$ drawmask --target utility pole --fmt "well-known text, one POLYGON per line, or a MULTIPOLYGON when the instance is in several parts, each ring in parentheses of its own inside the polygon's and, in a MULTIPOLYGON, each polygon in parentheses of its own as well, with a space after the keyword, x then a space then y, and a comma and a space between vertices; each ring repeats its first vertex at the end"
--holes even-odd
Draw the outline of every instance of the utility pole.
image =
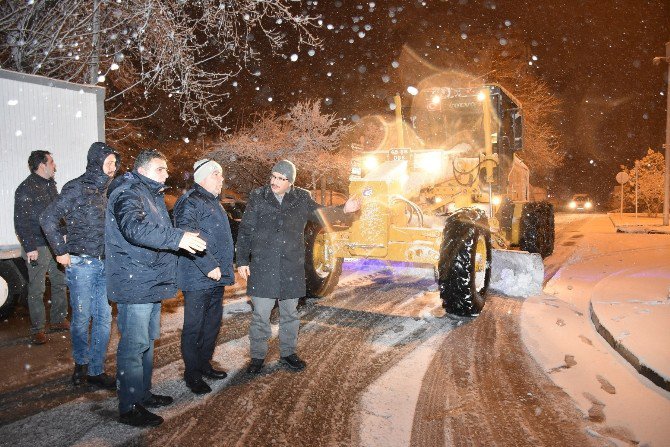
POLYGON ((670 223, 670 146, 670 42, 666 42, 666 57, 655 57, 653 60, 654 64, 658 64, 662 61, 666 62, 668 66, 668 86, 666 96, 667 100, 666 119, 666 141, 664 146, 665 150, 665 161, 664 184, 663 224, 664 226, 668 226, 670 223))
POLYGON ((635 217, 637 220, 638 216, 638 195, 639 173, 639 160, 635 160, 635 217))

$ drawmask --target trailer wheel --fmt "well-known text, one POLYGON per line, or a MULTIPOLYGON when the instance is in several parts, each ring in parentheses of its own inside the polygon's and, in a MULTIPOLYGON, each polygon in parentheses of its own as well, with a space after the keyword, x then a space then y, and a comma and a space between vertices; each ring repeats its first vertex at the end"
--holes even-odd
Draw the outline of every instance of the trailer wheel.
POLYGON ((8 259, 0 261, 0 319, 7 318, 12 312, 16 304, 26 300, 28 291, 27 286, 28 282, 26 278, 21 272, 19 267, 13 259, 8 259))
POLYGON ((338 283, 342 270, 343 259, 328 256, 328 247, 326 243, 325 233, 321 225, 313 222, 308 222, 305 231, 305 262, 306 292, 308 297, 322 297, 331 293, 338 283))
POLYGON ((485 303, 485 296, 490 282, 491 264, 491 242, 488 221, 482 211, 474 209, 462 209, 450 217, 445 224, 438 268, 439 275, 438 282, 440 293, 444 307, 449 313, 461 316, 471 316, 479 314, 485 303))
POLYGON ((553 206, 547 202, 531 202, 525 204, 522 211, 520 248, 531 253, 539 253, 544 259, 553 253, 554 245, 554 221, 553 206))

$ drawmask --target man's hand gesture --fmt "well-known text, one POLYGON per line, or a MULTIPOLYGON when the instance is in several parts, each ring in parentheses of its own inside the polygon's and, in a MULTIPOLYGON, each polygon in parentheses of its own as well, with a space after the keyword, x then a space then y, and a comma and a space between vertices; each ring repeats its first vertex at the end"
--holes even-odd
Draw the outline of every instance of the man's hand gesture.
POLYGON ((179 247, 187 251, 192 254, 206 250, 206 241, 198 237, 199 233, 185 232, 182 238, 179 243, 179 247))
POLYGON ((355 196, 350 198, 349 198, 344 205, 343 209, 344 213, 351 213, 359 210, 361 206, 361 199, 355 196))
POLYGON ((207 275, 207 277, 215 281, 219 281, 221 278, 221 271, 219 267, 216 267, 216 268, 210 271, 207 275))
POLYGON ((66 267, 70 266, 71 262, 69 253, 67 253, 62 255, 56 256, 56 261, 60 264, 66 267))
POLYGON ((241 277, 245 280, 247 280, 250 275, 250 271, 249 266, 241 266, 239 267, 238 268, 238 272, 241 277))

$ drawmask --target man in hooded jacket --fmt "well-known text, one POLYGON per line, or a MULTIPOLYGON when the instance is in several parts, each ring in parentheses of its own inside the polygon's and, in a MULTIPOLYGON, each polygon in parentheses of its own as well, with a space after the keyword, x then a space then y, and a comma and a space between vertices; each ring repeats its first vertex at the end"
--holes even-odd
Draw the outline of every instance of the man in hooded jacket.
POLYGON ((72 311, 71 334, 72 351, 75 363, 72 381, 74 385, 79 385, 86 381, 90 384, 101 388, 114 389, 116 385, 114 377, 104 372, 104 363, 110 335, 111 321, 111 307, 107 299, 105 272, 105 248, 104 244, 105 216, 107 201, 107 189, 120 163, 119 155, 114 149, 102 142, 95 142, 89 148, 85 173, 65 184, 58 198, 49 205, 40 216, 40 223, 58 263, 65 267, 67 284, 69 288, 72 311), (65 221, 66 235, 60 231, 60 221, 65 221))

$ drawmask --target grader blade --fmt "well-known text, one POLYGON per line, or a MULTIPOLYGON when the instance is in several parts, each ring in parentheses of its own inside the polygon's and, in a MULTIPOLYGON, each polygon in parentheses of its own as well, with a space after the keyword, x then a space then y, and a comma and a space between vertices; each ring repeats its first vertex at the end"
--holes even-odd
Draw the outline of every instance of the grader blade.
POLYGON ((505 294, 509 296, 526 297, 542 293, 544 275, 544 265, 541 255, 537 253, 531 253, 524 251, 493 249, 492 254, 491 278, 489 287, 492 291, 505 294))

